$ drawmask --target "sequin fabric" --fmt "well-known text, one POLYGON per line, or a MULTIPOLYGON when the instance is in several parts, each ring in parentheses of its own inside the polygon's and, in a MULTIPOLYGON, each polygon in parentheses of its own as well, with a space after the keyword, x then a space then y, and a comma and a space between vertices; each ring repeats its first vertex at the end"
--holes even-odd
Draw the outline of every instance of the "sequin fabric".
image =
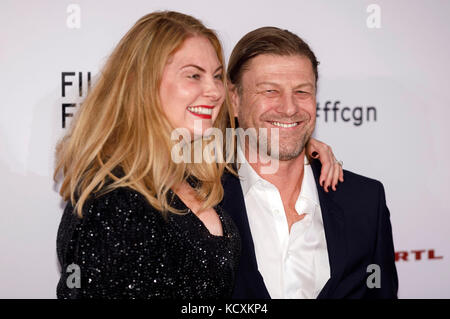
MULTIPOLYGON (((237 267, 240 251, 240 240, 238 231, 231 218, 220 206, 215 207, 222 224, 223 236, 212 235, 200 219, 191 211, 184 215, 170 214, 166 222, 160 212, 153 208, 140 193, 128 188, 118 188, 113 191, 87 202, 83 209, 84 218, 80 219, 74 213, 72 205, 68 202, 62 217, 57 236, 57 251, 61 269, 61 277, 57 287, 57 297, 61 299, 93 298, 118 299, 174 298, 179 299, 208 298, 231 298, 235 272, 237 267), (70 267, 72 263, 79 267, 80 280, 78 289, 75 269, 70 267)), ((179 209, 188 209, 178 197, 172 193, 172 205, 179 209)))

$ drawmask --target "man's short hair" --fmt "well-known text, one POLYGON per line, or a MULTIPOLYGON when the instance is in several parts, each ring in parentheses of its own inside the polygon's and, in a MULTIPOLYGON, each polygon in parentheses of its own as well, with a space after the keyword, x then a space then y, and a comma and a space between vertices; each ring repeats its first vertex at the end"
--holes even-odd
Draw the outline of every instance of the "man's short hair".
POLYGON ((319 63, 315 55, 306 42, 302 40, 299 36, 289 31, 274 27, 262 27, 248 33, 236 44, 231 54, 228 66, 228 79, 237 89, 240 94, 242 89, 241 85, 242 75, 248 66, 250 60, 259 55, 268 54, 285 56, 292 55, 299 55, 307 57, 310 61, 315 75, 316 84, 317 86, 318 74, 317 67, 319 63))

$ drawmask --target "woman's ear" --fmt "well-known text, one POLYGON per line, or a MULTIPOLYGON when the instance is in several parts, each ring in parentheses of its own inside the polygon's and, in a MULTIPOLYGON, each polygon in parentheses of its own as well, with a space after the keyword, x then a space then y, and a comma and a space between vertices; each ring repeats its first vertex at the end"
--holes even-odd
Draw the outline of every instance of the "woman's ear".
POLYGON ((237 87, 229 82, 228 83, 228 91, 233 114, 234 117, 237 117, 238 115, 239 108, 240 104, 240 99, 237 87))

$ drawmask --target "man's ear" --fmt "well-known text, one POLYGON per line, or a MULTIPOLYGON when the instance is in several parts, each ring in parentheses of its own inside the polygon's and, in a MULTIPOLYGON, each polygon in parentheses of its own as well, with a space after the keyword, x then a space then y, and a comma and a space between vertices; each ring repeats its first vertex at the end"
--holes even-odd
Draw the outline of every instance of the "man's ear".
POLYGON ((229 82, 228 83, 228 92, 229 94, 232 111, 234 117, 237 117, 238 115, 240 104, 240 99, 237 87, 229 82))

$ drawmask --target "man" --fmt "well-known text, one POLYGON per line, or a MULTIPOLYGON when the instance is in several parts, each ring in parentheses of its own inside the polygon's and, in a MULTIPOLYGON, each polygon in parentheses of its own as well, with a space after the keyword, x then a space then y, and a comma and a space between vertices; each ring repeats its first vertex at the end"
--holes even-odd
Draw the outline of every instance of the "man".
POLYGON ((279 151, 271 150, 271 134, 265 144, 270 156, 279 158, 279 167, 275 174, 265 174, 259 156, 257 161, 248 161, 252 146, 247 142, 238 147, 239 178, 228 174, 224 179, 225 196, 223 201, 225 208, 232 216, 240 231, 242 242, 242 252, 234 292, 234 298, 396 298, 398 285, 389 212, 385 202, 384 188, 380 182, 345 171, 345 182, 334 192, 326 192, 319 186, 320 164, 317 160, 309 163, 305 155, 305 146, 314 129, 316 116, 317 60, 308 45, 292 32, 272 27, 264 27, 248 33, 238 42, 231 55, 228 70, 231 100, 240 127, 244 129, 279 128, 279 151))

